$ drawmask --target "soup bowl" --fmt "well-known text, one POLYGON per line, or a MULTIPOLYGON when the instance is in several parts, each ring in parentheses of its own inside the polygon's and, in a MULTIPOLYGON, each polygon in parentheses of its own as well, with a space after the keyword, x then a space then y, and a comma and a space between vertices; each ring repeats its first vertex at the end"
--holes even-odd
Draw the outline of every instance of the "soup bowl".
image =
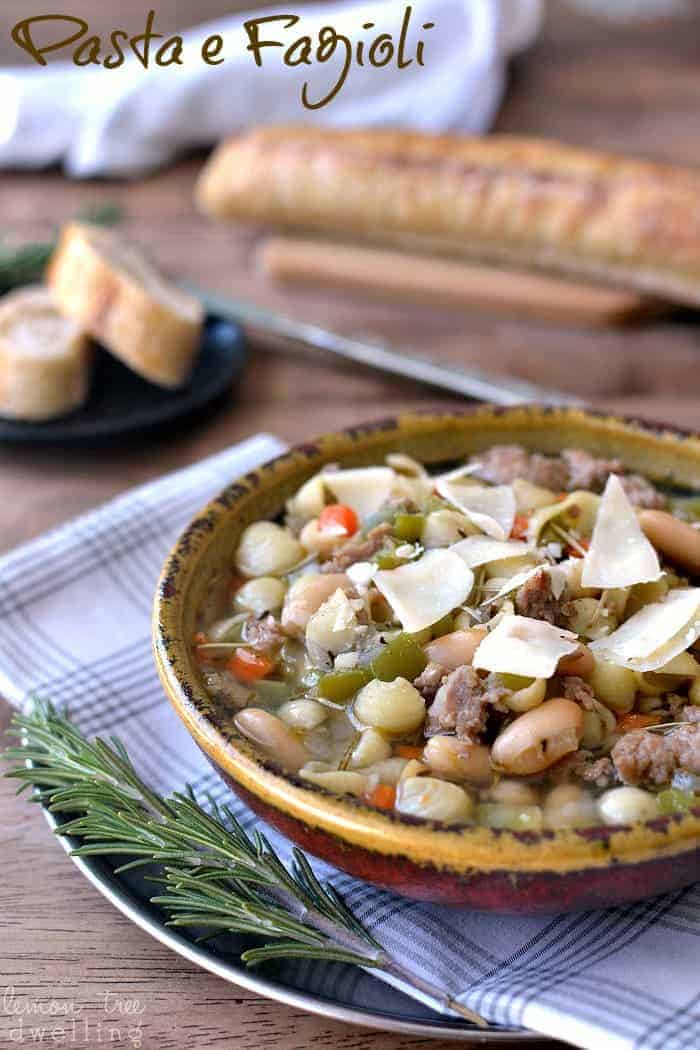
POLYGON ((503 408, 482 405, 459 412, 402 415, 326 435, 297 447, 226 487, 187 527, 164 564, 155 599, 153 633, 155 657, 163 687, 184 725, 221 777, 255 813, 307 851, 349 873, 411 898, 510 913, 547 913, 620 904, 676 889, 700 879, 700 808, 638 824, 561 830, 512 831, 472 825, 446 826, 376 809, 353 797, 339 796, 284 772, 238 733, 204 689, 193 648, 197 613, 214 578, 230 568, 240 534, 252 521, 275 518, 298 487, 327 463, 360 466, 381 462, 388 453, 402 451, 430 466, 448 463, 498 443, 520 443, 530 450, 553 454, 566 447, 581 447, 597 455, 619 457, 627 467, 661 483, 700 489, 700 437, 667 428, 579 409, 526 406, 503 408))

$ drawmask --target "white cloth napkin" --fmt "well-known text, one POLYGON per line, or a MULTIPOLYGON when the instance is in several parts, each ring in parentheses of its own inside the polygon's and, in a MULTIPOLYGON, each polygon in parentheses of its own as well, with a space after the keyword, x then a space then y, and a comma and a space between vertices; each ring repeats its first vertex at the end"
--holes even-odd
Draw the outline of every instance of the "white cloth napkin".
MULTIPOLYGON (((286 67, 277 48, 265 48, 262 69, 255 65, 242 24, 247 17, 263 17, 264 11, 224 18, 185 33, 183 66, 145 68, 134 58, 115 70, 92 66, 78 67, 49 53, 46 67, 0 69, 0 167, 39 167, 60 162, 71 176, 134 175, 164 164, 184 148, 209 145, 252 124, 312 122, 337 126, 396 126, 428 131, 453 129, 478 133, 489 127, 502 97, 507 57, 529 45, 539 26, 542 0, 414 0, 407 51, 413 55, 418 38, 425 38, 425 66, 414 64, 399 71, 394 62, 383 68, 353 65, 343 89, 328 106, 313 112, 302 107, 299 92, 308 79, 314 100, 322 98, 338 79, 344 59, 341 47, 328 63, 286 67), (221 65, 207 66, 200 59, 202 41, 216 32, 225 39, 221 65), (424 22, 436 23, 428 33, 420 29, 424 22)), ((388 31, 397 41, 405 5, 380 0, 346 2, 294 8, 302 21, 286 34, 278 27, 264 31, 269 37, 293 40, 304 33, 317 40, 320 27, 330 25, 355 41, 388 31), (362 33, 361 26, 370 21, 377 25, 370 33, 362 33)), ((67 37, 70 27, 63 25, 62 34, 67 37)))
MULTIPOLYGON (((181 789, 189 781, 197 792, 230 799, 231 794, 211 770, 170 707, 156 676, 150 646, 150 611, 157 575, 167 552, 187 521, 224 485, 284 449, 277 439, 261 434, 206 461, 135 490, 0 559, 0 693, 18 706, 33 692, 66 706, 73 720, 88 734, 116 734, 123 739, 142 774, 162 791, 181 789)), ((700 1046, 700 886, 618 909, 539 918, 511 918, 412 902, 376 889, 319 863, 316 870, 330 877, 364 924, 405 963, 495 1023, 529 1028, 593 1050, 691 1050, 700 1046)), ((232 806, 247 827, 260 823, 240 802, 232 806)), ((268 834, 286 858, 290 846, 276 833, 268 834)))

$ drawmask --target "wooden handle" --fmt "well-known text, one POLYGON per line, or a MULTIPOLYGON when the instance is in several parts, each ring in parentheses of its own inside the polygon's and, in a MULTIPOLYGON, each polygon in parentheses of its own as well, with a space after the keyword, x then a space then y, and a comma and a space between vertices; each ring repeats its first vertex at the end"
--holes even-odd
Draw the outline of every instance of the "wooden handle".
POLYGON ((619 324, 660 311, 660 303, 628 291, 602 287, 519 271, 511 271, 435 258, 315 240, 275 237, 262 241, 257 254, 258 264, 267 276, 279 282, 303 282, 340 287, 369 294, 461 309, 525 315, 554 322, 591 326, 619 324))

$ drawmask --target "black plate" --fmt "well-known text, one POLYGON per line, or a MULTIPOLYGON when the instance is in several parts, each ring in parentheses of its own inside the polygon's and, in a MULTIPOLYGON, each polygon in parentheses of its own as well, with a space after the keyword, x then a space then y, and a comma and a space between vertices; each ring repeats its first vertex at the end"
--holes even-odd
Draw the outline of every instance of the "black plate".
POLYGON ((16 421, 0 418, 0 443, 62 444, 103 442, 161 428, 183 418, 195 414, 224 394, 239 377, 246 359, 245 342, 242 328, 230 322, 210 316, 206 321, 200 353, 190 383, 179 391, 169 391, 158 387, 143 379, 101 348, 97 347, 94 371, 89 399, 81 409, 58 419, 41 423, 16 421))
MULTIPOLYGON (((442 1016, 362 970, 345 964, 300 960, 291 960, 267 965, 259 970, 247 968, 240 960, 240 953, 260 942, 251 936, 227 935, 198 943, 193 931, 167 926, 164 913, 149 901, 155 890, 138 869, 116 875, 115 869, 124 858, 117 858, 113 865, 108 858, 72 857, 73 862, 94 886, 129 919, 181 956, 224 979, 270 998, 324 1017, 377 1029, 458 1041, 473 1047, 501 1047, 529 1049, 534 1041, 539 1047, 550 1041, 535 1033, 521 1029, 510 1029, 495 1025, 483 1031, 465 1021, 442 1016)), ((75 839, 62 836, 59 840, 67 852, 79 844, 75 839)), ((49 825, 55 829, 62 820, 44 810, 49 825)), ((552 1049, 563 1045, 551 1040, 552 1049)))

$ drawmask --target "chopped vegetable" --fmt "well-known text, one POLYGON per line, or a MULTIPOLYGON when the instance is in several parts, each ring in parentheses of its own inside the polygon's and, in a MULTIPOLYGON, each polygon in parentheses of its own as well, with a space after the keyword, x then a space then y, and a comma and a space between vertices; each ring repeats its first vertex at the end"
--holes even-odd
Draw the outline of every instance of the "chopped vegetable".
POLYGON ((395 805, 396 797, 396 788, 387 784, 380 783, 370 792, 365 797, 366 802, 378 808, 386 810, 393 810, 395 805))
POLYGON ((397 539, 406 542, 415 542, 419 540, 422 534, 426 519, 425 514, 413 513, 398 513, 395 518, 393 532, 397 539))
POLYGON ((358 516, 351 507, 343 504, 332 504, 324 508, 318 519, 318 527, 321 532, 344 532, 348 537, 358 532, 359 524, 358 516))
POLYGON ((685 792, 675 788, 670 788, 659 793, 657 799, 661 813, 664 815, 671 815, 675 813, 684 813, 697 806, 700 806, 700 799, 697 795, 685 792))
POLYGON ((428 662, 427 658, 421 648, 408 634, 400 633, 382 649, 372 662, 371 666, 374 677, 382 681, 390 682, 399 677, 412 681, 424 670, 428 662))
POLYGON ((372 675, 367 669, 361 668, 339 671, 332 671, 324 675, 319 679, 317 688, 319 697, 337 703, 343 703, 349 700, 365 685, 372 679, 372 675))
POLYGON ((658 714, 629 713, 619 718, 617 727, 622 733, 645 728, 658 724, 662 721, 662 717, 658 714))
POLYGON ((259 654, 248 648, 239 648, 225 666, 242 682, 253 682, 266 677, 274 669, 275 663, 269 657, 259 654))
POLYGON ((398 744, 394 750, 396 756, 410 760, 419 760, 423 754, 423 747, 418 746, 398 744))
POLYGON ((510 538, 519 540, 526 539, 530 520, 529 516, 522 514, 516 514, 510 534, 510 538))

